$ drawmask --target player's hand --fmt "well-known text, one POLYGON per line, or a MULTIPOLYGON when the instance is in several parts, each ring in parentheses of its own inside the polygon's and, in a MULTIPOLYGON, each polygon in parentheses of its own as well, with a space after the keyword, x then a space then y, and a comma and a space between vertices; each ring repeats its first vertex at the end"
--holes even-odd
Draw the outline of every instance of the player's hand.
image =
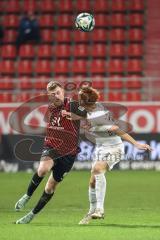
POLYGON ((62 110, 61 113, 62 117, 65 117, 70 118, 71 117, 71 113, 66 111, 67 110, 62 110))
POLYGON ((154 150, 147 144, 142 144, 138 143, 135 145, 138 149, 142 150, 146 150, 151 151, 154 150))

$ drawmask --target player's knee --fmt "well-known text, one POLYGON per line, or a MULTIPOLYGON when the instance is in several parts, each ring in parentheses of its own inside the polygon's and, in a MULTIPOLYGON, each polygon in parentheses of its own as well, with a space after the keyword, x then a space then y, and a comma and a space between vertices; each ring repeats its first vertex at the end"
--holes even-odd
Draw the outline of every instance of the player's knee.
POLYGON ((37 169, 39 170, 37 172, 39 177, 44 177, 50 170, 51 169, 45 168, 43 167, 42 169, 41 167, 37 169))
POLYGON ((94 174, 99 174, 103 172, 104 172, 104 168, 103 168, 102 164, 97 164, 93 167, 92 172, 94 174))

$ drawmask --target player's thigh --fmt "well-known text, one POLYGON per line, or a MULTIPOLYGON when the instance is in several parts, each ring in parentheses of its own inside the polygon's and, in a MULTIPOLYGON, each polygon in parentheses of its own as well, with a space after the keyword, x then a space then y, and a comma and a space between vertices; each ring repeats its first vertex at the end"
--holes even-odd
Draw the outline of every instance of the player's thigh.
POLYGON ((96 150, 93 156, 93 162, 92 167, 95 172, 100 172, 100 173, 105 171, 106 170, 111 170, 114 166, 115 165, 120 161, 124 153, 124 148, 123 144, 116 144, 118 145, 110 146, 104 146, 96 147, 96 150))
POLYGON ((57 182, 61 182, 63 180, 64 176, 65 176, 69 173, 73 166, 75 158, 75 156, 68 156, 70 155, 63 157, 58 160, 57 161, 55 165, 52 169, 53 177, 57 182))
POLYGON ((47 156, 43 156, 45 157, 41 157, 40 162, 38 169, 38 172, 39 176, 43 175, 50 171, 54 165, 54 161, 51 157, 47 156))
POLYGON ((51 173, 49 177, 45 187, 45 191, 49 194, 51 194, 55 191, 56 187, 57 186, 59 182, 58 182, 53 178, 53 174, 51 173))
POLYGON ((106 161, 95 161, 93 165, 92 164, 92 168, 91 173, 94 174, 105 173, 109 168, 109 167, 106 161))

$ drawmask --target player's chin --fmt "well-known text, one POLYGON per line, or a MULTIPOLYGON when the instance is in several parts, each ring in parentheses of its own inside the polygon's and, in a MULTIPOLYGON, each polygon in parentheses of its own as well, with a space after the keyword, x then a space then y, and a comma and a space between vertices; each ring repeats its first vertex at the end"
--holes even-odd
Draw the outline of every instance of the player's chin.
POLYGON ((62 105, 62 101, 59 99, 58 99, 54 101, 54 105, 57 106, 58 106, 62 105))

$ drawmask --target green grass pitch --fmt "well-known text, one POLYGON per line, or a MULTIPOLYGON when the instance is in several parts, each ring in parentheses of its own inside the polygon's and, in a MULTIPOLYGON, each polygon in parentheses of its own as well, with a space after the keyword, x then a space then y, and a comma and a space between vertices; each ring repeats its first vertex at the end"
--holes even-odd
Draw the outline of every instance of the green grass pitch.
POLYGON ((107 174, 107 195, 105 203, 105 220, 92 220, 90 224, 86 226, 79 226, 78 223, 88 209, 88 187, 89 171, 72 171, 59 186, 56 193, 53 198, 46 207, 30 224, 22 225, 16 225, 12 223, 21 217, 33 207, 43 190, 46 179, 42 182, 25 209, 21 213, 14 212, 14 205, 16 201, 25 191, 28 183, 32 175, 25 173, 17 173, 13 174, 0 173, 0 239, 3 240, 46 240, 50 239, 57 240, 88 240, 92 239, 109 240, 156 240, 160 239, 160 173, 152 171, 113 171, 107 174))

